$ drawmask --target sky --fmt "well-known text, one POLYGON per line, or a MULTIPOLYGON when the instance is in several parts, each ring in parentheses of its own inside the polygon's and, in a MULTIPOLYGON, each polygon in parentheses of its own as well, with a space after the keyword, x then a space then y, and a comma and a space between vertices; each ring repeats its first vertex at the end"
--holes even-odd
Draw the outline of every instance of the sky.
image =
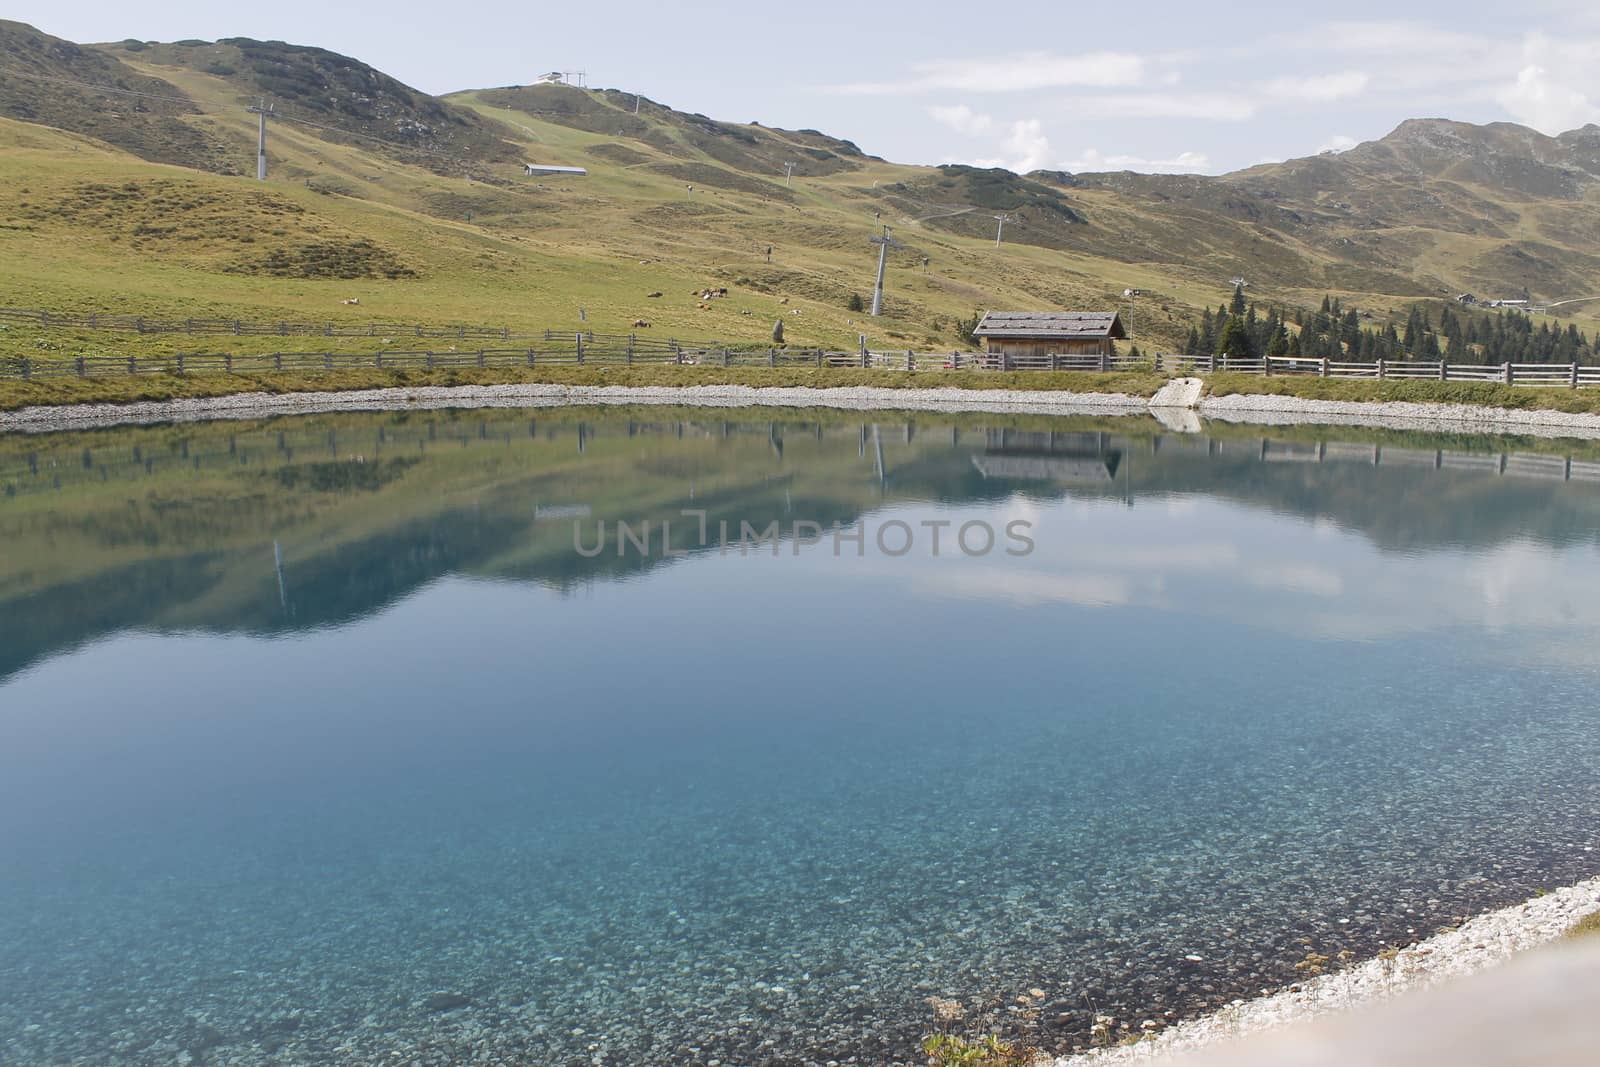
POLYGON ((548 70, 586 71, 590 87, 632 90, 670 106, 724 120, 817 130, 853 140, 865 151, 902 163, 963 162, 1014 169, 1115 170, 1215 173, 1354 145, 1383 136, 1406 118, 1441 117, 1474 122, 1515 121, 1552 134, 1600 120, 1600 4, 1531 0, 1508 6, 1470 0, 1375 3, 1355 0, 1307 13, 1260 0, 1214 5, 1157 1, 1093 4, 1016 0, 1000 8, 938 0, 868 4, 822 0, 782 6, 756 2, 667 5, 649 0, 607 0, 602 4, 483 0, 468 7, 290 0, 255 7, 182 0, 147 6, 100 0, 9 0, 6 16, 80 43, 136 38, 164 41, 242 36, 315 45, 353 56, 429 93, 527 83, 548 70))

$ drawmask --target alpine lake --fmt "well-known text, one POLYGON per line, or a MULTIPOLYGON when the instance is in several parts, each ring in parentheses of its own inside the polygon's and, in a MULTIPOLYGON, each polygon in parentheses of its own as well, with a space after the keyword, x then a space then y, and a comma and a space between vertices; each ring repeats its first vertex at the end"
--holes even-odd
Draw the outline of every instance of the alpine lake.
POLYGON ((1600 873, 1600 444, 1307 427, 1171 433, 1148 419, 579 408, 344 414, 0 437, 0 1063, 19 1067, 780 1066, 916 1064, 921 1037, 943 1026, 1065 1053, 1088 1046, 1096 1014, 1165 1025, 1418 939, 1466 916, 1600 873))

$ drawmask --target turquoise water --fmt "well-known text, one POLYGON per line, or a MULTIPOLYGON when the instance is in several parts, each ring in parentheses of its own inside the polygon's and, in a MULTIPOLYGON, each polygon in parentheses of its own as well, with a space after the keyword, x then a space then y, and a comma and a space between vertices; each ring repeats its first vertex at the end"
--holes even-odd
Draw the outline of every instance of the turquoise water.
POLYGON ((1167 436, 1154 423, 650 412, 543 412, 345 416, 5 439, 0 450, 0 1063, 113 1065, 911 1063, 937 997, 961 1001, 972 1033, 997 1031, 1058 1052, 1084 1045, 1095 1012, 1169 1021, 1298 980, 1306 953, 1369 955, 1469 913, 1600 872, 1600 717, 1594 649, 1600 622, 1600 482, 1585 446, 1306 430, 1279 438, 1167 436), (950 541, 969 522, 997 531, 994 550, 968 555, 950 541), (739 523, 778 524, 783 541, 739 551, 739 523), (657 534, 646 551, 616 534, 648 520, 657 534), (790 536, 809 521, 825 531, 817 545, 790 536), (663 519, 681 556, 660 552, 663 519))

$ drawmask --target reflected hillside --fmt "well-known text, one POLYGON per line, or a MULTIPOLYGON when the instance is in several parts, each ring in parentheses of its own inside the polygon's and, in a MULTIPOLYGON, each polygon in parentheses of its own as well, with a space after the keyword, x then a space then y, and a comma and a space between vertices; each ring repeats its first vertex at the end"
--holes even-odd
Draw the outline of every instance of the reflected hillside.
POLYGON ((1340 431, 1338 440, 1307 429, 1268 439, 1226 430, 1208 438, 1165 434, 1154 421, 916 416, 713 417, 705 411, 651 409, 641 414, 568 410, 344 414, 260 422, 134 428, 0 439, 0 676, 101 635, 131 628, 267 633, 340 624, 372 613, 447 574, 536 583, 567 591, 597 580, 620 580, 672 562, 653 538, 647 551, 618 552, 616 522, 691 525, 683 510, 705 511, 708 525, 851 524, 885 506, 921 500, 948 506, 1012 498, 1153 500, 1199 494, 1359 531, 1381 548, 1414 551, 1532 538, 1555 545, 1593 542, 1600 527, 1600 454, 1526 442, 1340 431), (592 552, 574 550, 575 522, 592 552))

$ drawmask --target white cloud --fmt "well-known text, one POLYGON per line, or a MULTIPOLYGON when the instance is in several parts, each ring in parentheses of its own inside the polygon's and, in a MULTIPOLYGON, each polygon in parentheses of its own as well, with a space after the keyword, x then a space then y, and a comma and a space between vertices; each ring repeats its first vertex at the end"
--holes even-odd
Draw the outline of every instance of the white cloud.
POLYGON ((849 95, 907 95, 944 90, 988 93, 1039 90, 1064 87, 1113 88, 1141 85, 1145 72, 1144 59, 1130 53, 1106 52, 1066 55, 1034 51, 999 57, 926 61, 912 65, 912 73, 899 81, 861 82, 832 87, 829 91, 849 95))
POLYGON ((1186 151, 1167 159, 1155 159, 1127 154, 1116 154, 1106 155, 1093 148, 1088 148, 1077 158, 1062 164, 1064 169, 1075 172, 1099 172, 1121 170, 1145 172, 1194 173, 1206 172, 1210 165, 1208 157, 1202 152, 1186 151))
POLYGON ((1332 102, 1360 95, 1372 81, 1367 73, 1360 71, 1348 71, 1339 73, 1306 77, 1280 77, 1267 82, 1264 93, 1275 100, 1288 100, 1304 102, 1332 102))
POLYGON ((1125 605, 1133 599, 1133 590, 1125 576, 1088 573, 1059 574, 1009 570, 987 567, 933 574, 920 579, 919 588, 975 600, 1000 600, 1023 606, 1031 606, 1058 603, 1100 608, 1125 605))
POLYGON ((942 124, 960 133, 968 135, 978 135, 990 131, 994 125, 994 119, 989 115, 976 112, 965 104, 950 106, 932 106, 927 109, 930 116, 942 124))
POLYGON ((1326 142, 1317 148, 1314 153, 1318 155, 1325 153, 1341 153, 1354 147, 1359 143, 1356 138, 1340 134, 1332 137, 1326 142))
POLYGON ((1254 117, 1258 109, 1257 101, 1253 97, 1231 93, 1118 93, 1074 97, 1062 102, 1081 120, 1138 119, 1155 119, 1174 118, 1225 121, 1244 121, 1254 117))
POLYGON ((1543 67, 1531 64, 1519 71, 1514 84, 1500 91, 1495 98, 1517 121, 1548 134, 1554 135, 1583 125, 1600 117, 1600 111, 1584 92, 1560 83, 1543 67))
POLYGON ((1246 570, 1245 579, 1259 588, 1303 594, 1326 598, 1339 597, 1345 590, 1344 578, 1332 568, 1311 564, 1283 563, 1246 570))
POLYGON ((1035 117, 1012 122, 1000 144, 1001 155, 972 160, 971 165, 981 167, 997 167, 1023 173, 1049 165, 1051 161, 1049 140, 1043 131, 1043 124, 1035 117))

